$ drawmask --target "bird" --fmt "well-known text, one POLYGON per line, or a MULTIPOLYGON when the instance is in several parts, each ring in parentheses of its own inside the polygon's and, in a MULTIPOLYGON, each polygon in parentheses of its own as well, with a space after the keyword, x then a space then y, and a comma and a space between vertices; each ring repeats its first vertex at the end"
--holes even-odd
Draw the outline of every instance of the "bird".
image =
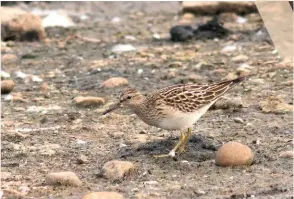
POLYGON ((246 75, 232 80, 220 81, 222 82, 207 84, 181 84, 169 86, 152 92, 146 95, 144 95, 135 89, 129 88, 121 92, 118 98, 118 102, 109 107, 106 111, 101 114, 105 115, 121 107, 126 107, 130 109, 146 124, 167 130, 180 130, 181 134, 177 143, 171 151, 167 154, 155 155, 155 157, 175 157, 176 152, 183 153, 185 150, 192 132, 192 127, 208 110, 217 100, 231 89, 246 79, 246 75))

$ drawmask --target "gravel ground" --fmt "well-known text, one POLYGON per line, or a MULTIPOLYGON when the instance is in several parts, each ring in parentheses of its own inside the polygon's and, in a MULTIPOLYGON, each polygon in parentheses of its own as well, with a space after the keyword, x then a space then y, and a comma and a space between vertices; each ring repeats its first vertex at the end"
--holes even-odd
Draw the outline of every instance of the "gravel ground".
MULTIPOLYGON (((37 8, 42 10, 64 8, 78 25, 70 28, 50 28, 46 30, 49 39, 44 43, 8 42, 10 49, 20 59, 15 63, 3 64, 1 69, 11 74, 16 86, 12 93, 21 95, 25 102, 16 102, 2 101, 2 144, 1 148, 2 168, 2 189, 8 190, 12 198, 49 198, 53 199, 64 198, 77 199, 92 191, 112 191, 121 193, 126 198, 202 198, 292 198, 293 187, 292 174, 293 158, 280 158, 280 152, 292 150, 292 130, 293 122, 292 111, 280 112, 273 107, 267 112, 262 105, 270 97, 280 99, 278 105, 291 106, 293 101, 293 88, 292 65, 283 62, 274 51, 274 47, 267 42, 253 41, 252 36, 257 28, 262 27, 262 21, 258 13, 242 16, 249 20, 242 25, 233 21, 226 21, 224 26, 236 32, 225 39, 203 40, 193 40, 182 43, 169 42, 169 29, 179 21, 180 4, 176 2, 139 2, 135 3, 71 2, 57 3, 34 2, 26 5, 29 10, 37 8), (134 87, 146 94, 164 86, 182 83, 204 83, 215 82, 235 77, 239 73, 249 72, 253 75, 240 86, 237 86, 226 95, 227 99, 239 98, 243 100, 243 108, 212 108, 193 128, 193 134, 187 151, 175 160, 168 158, 156 159, 151 155, 169 152, 177 140, 180 132, 171 132, 146 125, 130 112, 123 109, 106 116, 100 116, 104 106, 85 108, 76 106, 73 99, 78 96, 93 96, 105 98, 106 103, 114 101, 121 90, 127 87, 104 88, 100 85, 110 77, 122 77, 127 79, 130 87, 134 87), (249 146, 256 155, 252 166, 228 167, 219 167, 215 165, 214 159, 217 148, 228 141, 237 141, 249 146), (120 180, 114 181, 101 177, 100 172, 104 164, 112 160, 120 160, 132 162, 137 169, 120 180), (49 172, 72 171, 81 179, 82 185, 78 187, 66 186, 52 186, 44 183, 45 177, 49 172), (111 53, 111 48, 117 44, 132 44, 137 50, 118 54, 111 53), (26 81, 14 75, 16 71, 35 75, 43 79, 43 82, 26 81), (236 46, 236 50, 225 52, 221 51, 227 46, 236 46), (80 16, 86 13, 89 18, 81 22, 80 16), (118 17, 122 20, 116 23, 112 22, 113 17, 118 17), (155 33, 161 36, 159 40, 153 39, 155 33), (80 163, 81 156, 86 157, 87 161, 80 163), (43 83, 48 83, 48 89, 43 83)), ((211 18, 208 16, 197 16, 194 22, 205 22, 211 18)))

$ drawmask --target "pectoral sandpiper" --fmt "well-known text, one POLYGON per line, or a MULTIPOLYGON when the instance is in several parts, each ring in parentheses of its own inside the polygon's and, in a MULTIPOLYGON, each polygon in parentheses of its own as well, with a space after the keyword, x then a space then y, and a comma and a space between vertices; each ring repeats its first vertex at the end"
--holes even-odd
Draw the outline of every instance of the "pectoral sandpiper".
POLYGON ((149 125, 168 130, 181 130, 181 135, 179 141, 173 149, 167 154, 155 156, 158 157, 164 157, 169 156, 174 157, 177 150, 181 153, 185 151, 186 146, 191 135, 191 126, 198 121, 201 116, 205 114, 212 104, 218 100, 225 93, 239 83, 243 81, 246 77, 240 77, 236 79, 212 84, 199 85, 195 84, 183 84, 166 87, 151 93, 146 96, 134 89, 128 89, 122 92, 119 97, 119 102, 112 106, 102 114, 106 114, 124 105, 131 109, 140 119, 149 125))

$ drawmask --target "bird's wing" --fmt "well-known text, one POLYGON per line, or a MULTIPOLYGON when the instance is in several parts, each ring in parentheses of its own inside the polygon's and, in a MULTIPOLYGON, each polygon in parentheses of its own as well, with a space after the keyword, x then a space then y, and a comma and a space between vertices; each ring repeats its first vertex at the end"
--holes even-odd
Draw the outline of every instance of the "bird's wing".
POLYGON ((159 90, 152 93, 148 96, 150 102, 157 103, 163 103, 176 109, 185 112, 193 112, 202 107, 214 101, 215 101, 233 87, 245 79, 242 77, 236 79, 208 85, 208 84, 204 85, 190 84, 183 84, 172 86, 167 87, 159 90))

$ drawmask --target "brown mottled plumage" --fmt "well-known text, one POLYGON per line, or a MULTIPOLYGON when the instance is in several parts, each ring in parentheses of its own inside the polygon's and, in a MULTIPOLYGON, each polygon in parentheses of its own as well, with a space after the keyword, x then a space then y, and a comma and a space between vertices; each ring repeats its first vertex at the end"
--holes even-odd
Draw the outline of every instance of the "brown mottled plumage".
POLYGON ((200 85, 192 84, 183 84, 166 87, 156 91, 146 96, 143 95, 135 89, 129 89, 122 92, 119 97, 119 102, 103 113, 105 114, 118 108, 122 105, 125 105, 131 109, 141 120, 150 125, 169 130, 182 130, 188 128, 188 132, 182 133, 180 141, 172 151, 167 155, 174 156, 177 149, 181 152, 184 150, 190 136, 191 131, 190 127, 203 115, 204 115, 209 108, 215 101, 229 90, 239 83, 243 81, 246 77, 241 77, 236 79, 213 84, 200 85))

